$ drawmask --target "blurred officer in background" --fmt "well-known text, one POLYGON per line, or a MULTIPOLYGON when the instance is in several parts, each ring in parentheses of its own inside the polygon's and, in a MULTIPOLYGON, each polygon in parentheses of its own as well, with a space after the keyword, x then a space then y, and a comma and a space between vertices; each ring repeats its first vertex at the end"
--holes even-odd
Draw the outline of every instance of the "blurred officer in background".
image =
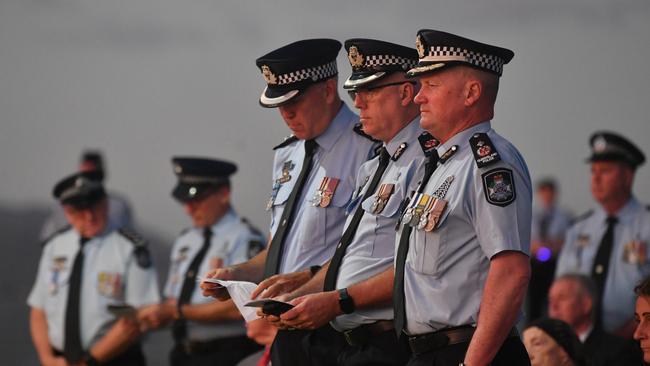
POLYGON ((170 356, 171 366, 235 365, 239 360, 260 349, 256 343, 246 337, 246 330, 240 314, 232 301, 221 302, 202 296, 197 280, 202 273, 243 262, 258 254, 264 247, 265 239, 261 233, 236 213, 231 204, 231 186, 229 177, 238 169, 235 164, 220 160, 192 157, 177 157, 172 159, 173 170, 179 180, 171 195, 182 204, 194 226, 184 230, 176 240, 172 249, 168 278, 164 291, 166 301, 154 309, 149 309, 148 320, 156 327, 173 321, 172 332, 175 344, 170 356))
POLYGON ((554 278, 557 259, 563 243, 565 234, 572 222, 572 216, 557 205, 558 191, 557 183, 551 178, 543 178, 536 185, 536 204, 533 208, 531 236, 531 279, 528 291, 527 306, 528 310, 526 315, 529 320, 533 320, 542 316, 546 307, 548 290, 554 278))
POLYGON ((648 245, 650 241, 650 210, 633 196, 632 190, 636 169, 646 161, 642 151, 626 138, 615 133, 601 131, 593 134, 590 140, 592 155, 588 160, 591 165, 591 194, 599 205, 597 209, 581 216, 567 233, 566 240, 558 262, 557 275, 576 272, 590 276, 596 285, 598 298, 596 302, 596 326, 602 326, 605 331, 630 339, 636 325, 633 318, 635 297, 633 293, 634 285, 650 273, 650 261, 648 255, 648 245))
POLYGON ((481 43, 441 31, 421 30, 417 36, 416 44, 420 58, 419 66, 408 71, 409 75, 419 77, 421 88, 414 101, 420 105, 421 126, 439 140, 440 144, 428 158, 423 179, 401 218, 401 230, 396 258, 394 300, 396 331, 406 334, 413 356, 408 365, 529 365, 529 359, 514 326, 519 319, 530 275, 529 247, 530 243, 532 193, 529 172, 524 159, 513 145, 498 134, 491 126, 503 66, 515 56, 511 50, 481 43))
MULTIPOLYGON (((256 62, 267 84, 258 102, 265 108, 277 108, 293 135, 275 148, 271 197, 266 208, 271 211, 270 246, 248 262, 212 272, 210 276, 228 280, 245 280, 257 283, 276 274, 296 272, 298 277, 309 277, 333 255, 336 246, 341 237, 346 219, 346 209, 356 187, 355 180, 359 167, 372 156, 374 141, 361 131, 357 116, 342 102, 338 94, 336 58, 341 47, 340 42, 330 39, 310 39, 289 44, 258 58, 256 62)), ((272 362, 274 366, 333 364, 338 356, 330 351, 333 344, 344 345, 344 339, 328 325, 312 331, 298 330, 279 330, 272 348, 272 362), (309 356, 297 346, 304 341, 311 347, 309 356)), ((267 281, 257 291, 267 290, 269 297, 280 288, 288 292, 306 281, 302 280, 278 283, 267 281)), ((222 296, 221 292, 204 282, 205 295, 222 296)))
POLYGON ((108 228, 108 199, 100 179, 93 173, 78 173, 62 179, 54 188, 53 193, 62 206, 66 217, 72 228, 57 233, 45 243, 34 285, 27 301, 31 309, 30 322, 32 338, 42 365, 63 365, 67 364, 94 365, 144 365, 145 361, 138 342, 139 326, 136 320, 136 309, 146 305, 158 303, 160 298, 156 274, 145 242, 131 231, 108 228), (120 309, 119 313, 111 311, 111 307, 120 309))
MULTIPOLYGON (((111 191, 106 193, 108 202, 108 222, 107 227, 110 229, 133 228, 132 210, 126 198, 121 195, 111 191)), ((78 172, 94 172, 93 177, 103 182, 106 180, 107 172, 101 152, 97 150, 87 150, 82 153, 79 163, 78 172)), ((60 230, 68 226, 68 222, 61 206, 57 204, 51 207, 49 216, 45 220, 39 236, 43 242, 60 230)))

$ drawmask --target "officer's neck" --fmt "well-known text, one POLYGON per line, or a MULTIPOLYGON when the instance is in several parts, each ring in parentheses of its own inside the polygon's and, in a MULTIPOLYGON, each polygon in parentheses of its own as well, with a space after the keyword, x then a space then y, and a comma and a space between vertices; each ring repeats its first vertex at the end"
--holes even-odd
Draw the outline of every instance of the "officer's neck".
POLYGON ((622 192, 621 195, 612 198, 601 203, 602 208, 608 216, 616 216, 626 204, 630 201, 631 197, 631 192, 622 192))

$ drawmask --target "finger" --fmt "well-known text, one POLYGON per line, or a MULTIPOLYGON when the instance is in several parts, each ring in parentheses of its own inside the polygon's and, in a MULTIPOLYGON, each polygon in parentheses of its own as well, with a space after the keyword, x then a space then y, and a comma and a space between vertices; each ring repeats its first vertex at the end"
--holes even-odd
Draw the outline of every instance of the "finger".
POLYGON ((268 279, 259 283, 257 287, 255 288, 251 294, 251 299, 256 299, 266 288, 268 283, 268 279))

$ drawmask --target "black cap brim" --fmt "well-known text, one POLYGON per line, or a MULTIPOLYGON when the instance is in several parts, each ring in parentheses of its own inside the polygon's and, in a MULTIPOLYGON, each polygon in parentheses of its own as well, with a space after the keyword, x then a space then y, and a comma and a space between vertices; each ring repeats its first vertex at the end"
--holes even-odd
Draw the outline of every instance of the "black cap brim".
POLYGON ((588 163, 607 161, 621 162, 626 164, 635 169, 638 165, 630 160, 628 157, 622 154, 608 152, 606 153, 594 154, 585 160, 588 163))
POLYGON ((92 207, 102 200, 106 195, 105 191, 102 189, 87 194, 82 196, 74 196, 60 201, 61 204, 71 206, 77 209, 86 209, 92 207))

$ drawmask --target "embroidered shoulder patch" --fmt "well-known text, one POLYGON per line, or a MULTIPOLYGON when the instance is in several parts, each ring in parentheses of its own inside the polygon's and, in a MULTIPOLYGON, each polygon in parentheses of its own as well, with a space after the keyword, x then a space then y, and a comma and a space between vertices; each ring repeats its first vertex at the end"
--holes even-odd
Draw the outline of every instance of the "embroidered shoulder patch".
POLYGON ((482 178, 486 200, 491 204, 503 207, 507 206, 516 199, 516 193, 514 181, 511 169, 502 168, 498 168, 489 171, 483 174, 482 178))
POLYGON ((433 137, 430 133, 425 131, 421 133, 418 137, 418 141, 421 147, 423 152, 427 157, 431 154, 432 150, 436 148, 439 144, 439 141, 433 137))
POLYGON ((476 133, 471 137, 469 141, 473 155, 474 155, 478 168, 482 168, 493 164, 501 160, 499 154, 493 144, 491 140, 486 133, 476 133))

